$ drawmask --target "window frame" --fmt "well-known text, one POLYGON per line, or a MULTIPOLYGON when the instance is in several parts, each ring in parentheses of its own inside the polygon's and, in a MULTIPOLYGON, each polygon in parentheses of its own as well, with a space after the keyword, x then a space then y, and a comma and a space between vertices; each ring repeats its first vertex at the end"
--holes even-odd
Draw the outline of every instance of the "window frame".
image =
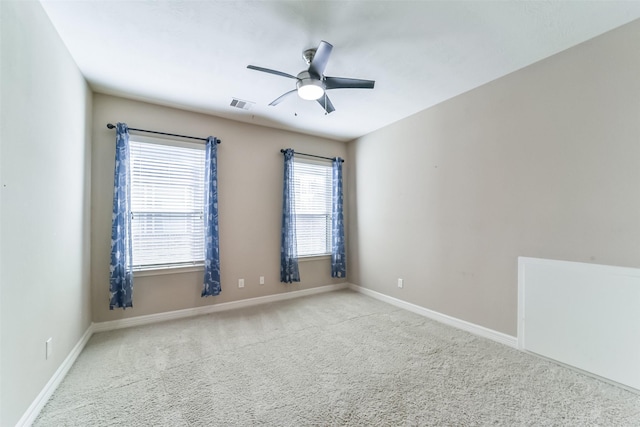
MULTIPOLYGON (((323 259, 330 258, 332 253, 332 221, 333 217, 332 206, 333 184, 333 166, 331 160, 323 160, 295 157, 294 158, 294 182, 296 179, 297 172, 295 169, 297 163, 309 164, 326 167, 329 180, 328 198, 327 225, 326 233, 327 241, 325 248, 328 252, 307 254, 301 255, 298 251, 298 257, 299 261, 311 261, 317 259, 323 259)), ((299 237, 298 215, 297 210, 298 198, 298 194, 295 190, 295 183, 294 185, 296 212, 296 245, 299 249, 298 241, 299 237)))
MULTIPOLYGON (((199 271, 204 271, 204 244, 203 247, 203 260, 172 264, 160 264, 132 265, 134 277, 140 277, 158 275, 174 274, 199 271)), ((160 145, 200 150, 206 152, 206 145, 202 143, 184 141, 176 139, 152 137, 141 135, 130 135, 129 138, 130 150, 131 148, 131 143, 139 143, 160 145)), ((130 155, 130 174, 131 184, 133 188, 133 162, 130 155)), ((204 212, 204 191, 206 191, 206 184, 203 188, 202 201, 203 199, 203 214, 204 212)), ((202 167, 202 172, 204 176, 205 163, 203 160, 202 167)), ((132 230, 132 245, 135 245, 134 235, 132 230)), ((133 209, 130 214, 134 214, 133 209)))

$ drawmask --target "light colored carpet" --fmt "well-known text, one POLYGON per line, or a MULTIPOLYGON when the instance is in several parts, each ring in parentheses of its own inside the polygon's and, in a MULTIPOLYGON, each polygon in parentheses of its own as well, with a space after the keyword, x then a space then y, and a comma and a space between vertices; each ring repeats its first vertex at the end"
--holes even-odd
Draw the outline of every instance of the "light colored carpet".
POLYGON ((39 426, 333 426, 463 426, 496 425, 640 426, 640 396, 558 365, 450 327, 350 291, 340 291, 250 308, 94 335, 34 425, 39 426))

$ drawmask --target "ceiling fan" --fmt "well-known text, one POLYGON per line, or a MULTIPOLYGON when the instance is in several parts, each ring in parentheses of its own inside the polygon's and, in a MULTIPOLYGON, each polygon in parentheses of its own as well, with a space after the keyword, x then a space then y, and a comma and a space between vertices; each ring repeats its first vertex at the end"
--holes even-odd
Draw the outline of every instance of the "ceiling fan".
POLYGON ((325 110, 327 114, 336 110, 325 92, 332 89, 351 89, 355 88, 368 89, 373 89, 376 81, 348 78, 324 76, 324 71, 333 47, 329 42, 321 41, 317 48, 308 49, 303 52, 303 57, 309 66, 307 70, 303 70, 295 76, 279 71, 252 65, 248 65, 247 68, 297 80, 296 84, 296 88, 284 94, 277 98, 268 105, 273 106, 277 105, 290 95, 296 91, 302 99, 309 100, 316 100, 325 110))

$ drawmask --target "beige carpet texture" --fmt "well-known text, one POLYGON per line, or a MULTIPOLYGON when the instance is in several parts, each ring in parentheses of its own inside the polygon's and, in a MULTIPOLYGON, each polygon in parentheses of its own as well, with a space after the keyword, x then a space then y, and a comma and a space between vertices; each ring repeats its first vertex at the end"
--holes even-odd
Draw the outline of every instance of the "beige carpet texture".
POLYGON ((345 290, 215 314, 95 334, 35 422, 34 426, 449 426, 640 426, 640 395, 531 355, 450 327, 349 290, 345 290))

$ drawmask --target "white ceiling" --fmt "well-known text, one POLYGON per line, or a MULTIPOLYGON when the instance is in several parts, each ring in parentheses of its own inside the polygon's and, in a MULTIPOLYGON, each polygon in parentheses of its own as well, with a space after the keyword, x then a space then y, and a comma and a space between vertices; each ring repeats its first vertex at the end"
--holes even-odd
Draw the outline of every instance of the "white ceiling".
POLYGON ((205 1, 112 1, 102 0, 62 1, 42 0, 43 6, 88 82, 96 91, 175 106, 237 120, 344 140, 356 138, 495 79, 640 17, 640 1, 205 1), (294 80, 246 69, 249 64, 275 69, 293 75, 308 67, 302 58, 303 50, 317 46, 321 39, 333 44, 334 48, 325 71, 326 75, 376 80, 375 90, 341 89, 327 92, 337 110, 327 116, 318 103, 292 96, 274 108, 268 103, 296 86, 294 80), (233 97, 255 103, 249 111, 230 107, 233 97))

